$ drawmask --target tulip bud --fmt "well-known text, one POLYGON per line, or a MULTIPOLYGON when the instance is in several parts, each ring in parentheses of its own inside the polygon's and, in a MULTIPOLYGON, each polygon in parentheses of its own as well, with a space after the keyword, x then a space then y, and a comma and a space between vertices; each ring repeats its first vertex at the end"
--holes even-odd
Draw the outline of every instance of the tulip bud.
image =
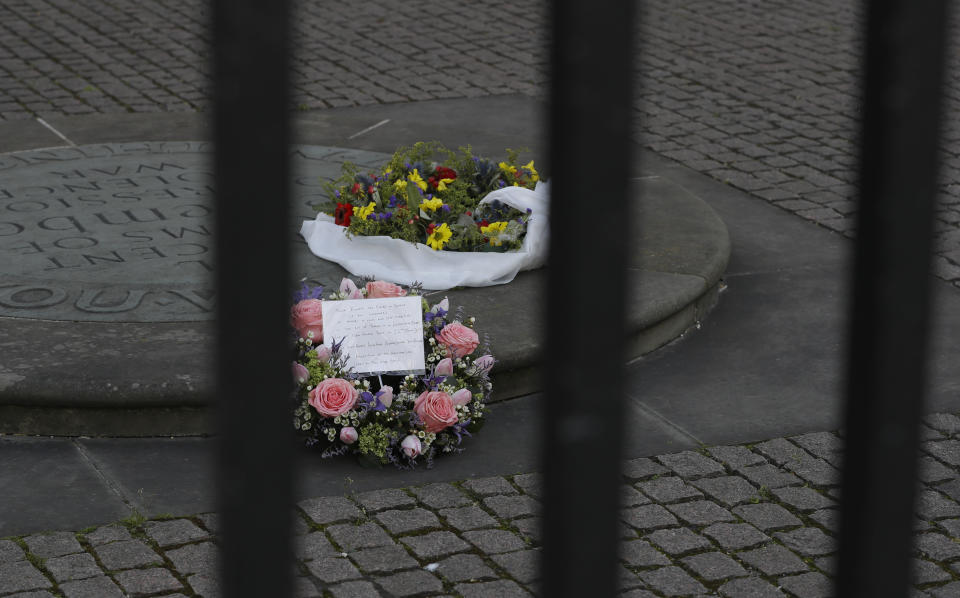
POLYGON ((292 371, 295 384, 303 384, 308 380, 309 376, 309 372, 307 368, 301 364, 297 362, 293 362, 292 371))
POLYGON ((481 372, 485 373, 489 373, 495 363, 495 358, 491 355, 487 354, 480 357, 475 360, 474 364, 481 372))
POLYGON ((401 443, 401 447, 405 455, 411 459, 417 457, 420 453, 421 455, 422 447, 420 440, 415 435, 407 435, 401 443))
POLYGON ((453 363, 451 358, 445 358, 438 362, 435 369, 435 375, 440 376, 449 376, 453 374, 453 363))
POLYGON ((472 394, 470 390, 466 389, 461 389, 452 394, 452 401, 455 406, 466 405, 470 402, 472 398, 472 394))
POLYGON ((317 357, 320 362, 326 362, 329 360, 332 353, 331 349, 328 346, 322 345, 317 347, 316 351, 317 357))
POLYGON ((354 443, 358 438, 358 433, 356 429, 352 426, 348 426, 342 428, 340 432, 340 440, 345 444, 349 445, 354 443))
POLYGON ((389 408, 391 406, 394 396, 392 387, 384 385, 377 394, 377 398, 384 406, 389 408))

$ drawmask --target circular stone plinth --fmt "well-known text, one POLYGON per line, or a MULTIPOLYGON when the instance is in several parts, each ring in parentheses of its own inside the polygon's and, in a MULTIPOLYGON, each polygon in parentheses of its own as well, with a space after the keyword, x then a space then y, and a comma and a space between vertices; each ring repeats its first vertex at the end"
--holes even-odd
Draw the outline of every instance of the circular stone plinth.
MULTIPOLYGON (((213 335, 210 323, 217 305, 212 274, 211 144, 200 142, 160 141, 137 143, 112 143, 0 154, 0 388, 0 433, 125 436, 195 434, 211 432, 213 335)), ((631 338, 630 357, 640 356, 678 337, 713 306, 730 251, 726 227, 704 202, 667 180, 653 176, 636 180, 638 236, 630 260, 630 286, 635 290, 626 325, 631 338)), ((545 269, 522 273, 509 285, 436 292, 478 319, 478 328, 490 337, 492 353, 497 356, 493 401, 511 398, 537 391, 545 269)), ((314 218, 312 204, 326 202, 322 182, 338 177, 343 160, 372 168, 381 166, 388 154, 307 144, 292 149, 294 209, 290 227, 295 272, 299 278, 330 288, 348 274, 341 267, 313 256, 297 233, 304 218, 314 218)), ((265 210, 275 198, 264 198, 265 210)))

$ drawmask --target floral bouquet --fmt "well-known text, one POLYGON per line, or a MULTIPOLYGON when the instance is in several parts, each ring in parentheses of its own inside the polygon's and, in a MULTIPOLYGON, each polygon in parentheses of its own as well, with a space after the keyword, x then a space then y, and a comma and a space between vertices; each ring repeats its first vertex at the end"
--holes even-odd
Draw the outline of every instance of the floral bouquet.
POLYGON ((355 164, 344 163, 341 178, 329 184, 327 189, 336 206, 332 213, 335 223, 348 228, 351 234, 367 236, 384 236, 428 245, 435 250, 503 252, 521 247, 531 213, 529 209, 524 212, 496 200, 486 203, 480 201, 492 191, 509 186, 533 189, 540 178, 533 161, 519 166, 517 152, 507 149, 507 159, 497 162, 474 156, 468 146, 454 152, 435 142, 420 143, 398 149, 379 173, 362 173, 355 164))
MULTIPOLYGON (((474 326, 475 318, 451 317, 447 298, 431 306, 422 298, 424 355, 427 366, 423 375, 357 375, 348 365, 349 358, 342 349, 344 339, 323 344, 322 288, 305 286, 294 298, 290 321, 298 336, 293 371, 296 388, 294 394, 293 423, 307 446, 321 448, 323 457, 354 453, 364 462, 379 464, 391 463, 400 468, 412 467, 424 460, 429 468, 437 454, 461 451, 462 440, 481 427, 486 408, 485 402, 493 389, 488 374, 496 361, 490 354, 474 357, 481 343, 474 326)), ((411 296, 420 294, 416 286, 405 288, 383 281, 367 281, 362 288, 345 277, 338 291, 327 296, 330 301, 411 296)))

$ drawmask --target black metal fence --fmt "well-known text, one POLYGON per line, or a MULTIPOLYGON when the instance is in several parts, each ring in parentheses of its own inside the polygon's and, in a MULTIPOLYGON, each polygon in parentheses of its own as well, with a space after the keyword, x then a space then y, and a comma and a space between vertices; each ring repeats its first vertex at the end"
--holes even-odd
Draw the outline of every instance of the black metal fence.
MULTIPOLYGON (((550 143, 553 186, 551 263, 564 265, 550 270, 544 386, 552 404, 545 417, 544 596, 614 596, 616 588, 619 467, 622 441, 623 324, 625 311, 628 192, 634 16, 634 3, 599 0, 592 2, 557 2, 552 5, 550 143), (574 229, 581 217, 573 199, 588 195, 602 199, 609 234, 595 238, 589 248, 564 242, 558 231, 574 229), (604 293, 577 282, 603 279, 604 293), (589 184, 576 173, 607 172, 589 184)), ((930 300, 928 274, 932 216, 936 190, 936 154, 944 47, 946 2, 913 3, 891 0, 868 3, 859 219, 850 321, 850 348, 838 596, 906 596, 909 580, 909 557, 930 300)), ((291 564, 290 514, 293 460, 289 421, 282 399, 290 384, 285 331, 289 282, 287 224, 289 3, 251 0, 213 1, 219 314, 218 371, 221 420, 219 474, 224 595, 232 597, 289 596, 291 564)))

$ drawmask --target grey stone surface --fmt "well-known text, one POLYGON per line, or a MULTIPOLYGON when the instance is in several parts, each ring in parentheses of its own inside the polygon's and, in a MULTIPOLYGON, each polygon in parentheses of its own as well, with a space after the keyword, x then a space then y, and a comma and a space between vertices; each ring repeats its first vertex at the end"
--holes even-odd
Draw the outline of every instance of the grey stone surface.
POLYGON ((465 539, 476 546, 479 550, 485 553, 492 554, 507 552, 520 549, 526 546, 522 539, 517 535, 505 530, 478 530, 474 531, 469 531, 462 534, 465 539))
POLYGON ((368 573, 388 572, 417 567, 419 563, 409 555, 403 547, 395 545, 372 548, 367 548, 350 553, 350 557, 361 571, 368 573))
POLYGON ((321 557, 326 557, 335 556, 337 552, 323 532, 314 532, 298 536, 294 542, 294 552, 297 557, 304 560, 309 560, 321 557))
POLYGON ((730 557, 720 552, 709 552, 690 556, 681 559, 685 566, 701 578, 708 581, 714 581, 748 575, 746 570, 730 557))
POLYGON ((457 582, 496 578, 497 575, 479 556, 471 554, 456 554, 439 561, 437 572, 446 579, 452 582, 457 582))
POLYGON ((17 544, 11 540, 0 540, 0 564, 4 564, 24 560, 26 557, 24 550, 17 544))
POLYGON ((363 508, 373 512, 391 508, 402 507, 415 504, 415 499, 401 489, 385 489, 383 490, 377 490, 361 493, 356 496, 357 501, 363 508))
POLYGON ((467 480, 462 483, 464 488, 481 496, 516 494, 518 490, 503 477, 487 477, 476 479, 467 480))
POLYGON ((174 550, 167 550, 166 555, 180 573, 187 574, 201 573, 216 577, 219 558, 218 548, 211 542, 202 542, 195 544, 190 544, 174 550))
POLYGON ((441 527, 439 520, 432 512, 419 508, 403 510, 390 510, 377 513, 375 517, 389 532, 394 534, 441 527))
POLYGON ((820 509, 837 506, 837 502, 827 497, 808 487, 787 487, 773 489, 772 492, 783 502, 799 510, 806 512, 814 511, 820 509))
POLYGON ((703 495, 697 488, 685 482, 680 478, 675 476, 666 476, 643 482, 636 483, 636 487, 652 499, 658 503, 671 502, 694 497, 699 497, 703 495))
POLYGON ((188 583, 196 593, 204 598, 219 598, 221 595, 219 577, 203 574, 193 574, 186 579, 188 583))
POLYGON ((784 532, 777 532, 773 535, 787 547, 803 556, 820 556, 832 553, 837 550, 837 543, 835 539, 827 535, 818 529, 806 527, 784 532))
POLYGON ((436 592, 442 589, 442 583, 437 577, 423 570, 415 570, 398 573, 387 577, 378 578, 377 582, 389 595, 396 596, 409 596, 429 592, 436 592))
POLYGON ((717 523, 705 528, 702 533, 716 541, 723 549, 734 550, 756 546, 769 540, 768 536, 751 525, 743 523, 717 523))
POLYGON ((938 492, 931 490, 924 490, 919 493, 917 500, 916 513, 922 518, 926 520, 933 520, 959 516, 960 514, 960 505, 944 496, 938 492))
POLYGON ((956 478, 956 472, 940 463, 931 457, 925 455, 920 458, 918 466, 919 470, 919 478, 924 482, 928 483, 949 481, 956 478))
POLYGON ((439 511, 440 516, 446 519, 447 523, 457 529, 462 531, 487 527, 495 527, 498 521, 478 506, 468 506, 456 508, 444 509, 439 511))
POLYGON ((619 552, 621 559, 629 565, 637 567, 646 567, 656 565, 669 565, 672 561, 645 540, 641 540, 622 541, 619 545, 619 552))
POLYGON ((509 580, 498 580, 498 581, 474 583, 470 584, 457 584, 454 589, 458 592, 465 598, 528 598, 531 594, 514 582, 509 580))
POLYGON ((711 543, 705 538, 686 528, 669 528, 655 531, 645 536, 644 538, 667 553, 674 556, 711 547, 711 543))
POLYGON ((800 484, 802 481, 794 475, 786 471, 771 464, 767 463, 754 466, 746 467, 741 470, 742 474, 748 478, 753 484, 770 489, 780 487, 800 484))
POLYGON ((952 579, 952 576, 946 571, 935 563, 919 559, 912 559, 912 576, 914 584, 924 584, 947 581, 952 579))
POLYGON ((360 516, 360 512, 354 504, 344 497, 331 496, 333 497, 320 497, 301 501, 298 505, 311 520, 319 524, 325 524, 355 519, 360 516))
POLYGON ((669 566, 640 572, 639 576, 653 590, 674 595, 688 595, 705 593, 707 589, 679 567, 669 566))
POLYGON ((775 544, 769 544, 763 547, 738 553, 738 558, 759 570, 766 575, 777 575, 789 573, 805 572, 809 570, 808 566, 798 557, 785 548, 775 544))
POLYGON ((66 598, 125 598, 119 587, 109 578, 105 576, 100 576, 87 579, 67 582, 60 585, 60 589, 66 598))
MULTIPOLYGON (((428 559, 469 550, 470 545, 466 542, 449 531, 439 531, 417 536, 405 537, 401 541, 411 549, 419 558, 428 559)), ((483 532, 466 532, 466 534, 474 534, 483 532)), ((501 532, 506 534, 509 532, 501 532)))
POLYGON ((131 540, 111 543, 100 546, 94 549, 106 570, 115 570, 133 568, 162 562, 161 557, 144 543, 138 540, 131 540))
POLYGON ((841 466, 842 446, 842 441, 836 434, 828 432, 815 432, 792 437, 791 441, 804 448, 812 454, 825 460, 836 467, 841 466))
POLYGON ((738 476, 724 476, 713 478, 707 478, 694 481, 693 484, 712 498, 730 507, 747 502, 758 496, 758 489, 743 478, 738 476))
POLYGON ((541 558, 541 551, 537 549, 523 550, 502 554, 492 555, 492 560, 505 570, 513 579, 523 584, 528 584, 540 578, 540 571, 539 560, 541 558))
POLYGON ((182 589, 183 585, 167 570, 162 568, 150 568, 123 571, 115 575, 115 579, 129 596, 140 596, 165 591, 182 589))
POLYGON ((414 488, 412 490, 419 500, 426 505, 433 508, 444 508, 468 505, 472 502, 470 498, 457 488, 450 484, 432 484, 414 488))
POLYGON ((322 557, 307 562, 306 565, 309 572, 323 583, 333 583, 341 581, 360 578, 362 575, 351 562, 345 558, 337 557, 322 557))
POLYGON ((799 519, 780 505, 768 503, 759 503, 739 506, 733 509, 733 513, 764 531, 790 528, 803 524, 799 519))
POLYGON ((535 500, 526 496, 491 496, 483 499, 483 504, 500 517, 504 519, 512 519, 525 516, 536 515, 540 512, 540 504, 535 500))
POLYGON ((753 577, 730 580, 719 587, 719 591, 722 596, 733 598, 782 598, 783 594, 775 587, 767 582, 761 579, 753 577))
POLYGON ((47 571, 51 574, 58 583, 75 579, 81 579, 101 575, 102 573, 92 556, 86 553, 79 553, 46 559, 44 566, 47 571))
POLYGON ((67 532, 57 532, 55 533, 34 535, 25 537, 24 540, 29 551, 36 556, 42 558, 46 558, 81 552, 83 550, 73 533, 67 532))
POLYGON ((683 478, 693 479, 714 474, 723 473, 723 467, 715 461, 698 453, 691 451, 687 451, 658 457, 661 463, 683 478))
POLYGON ((348 552, 361 548, 393 545, 394 541, 383 529, 374 523, 370 522, 359 525, 347 524, 330 525, 326 530, 335 543, 348 552))
POLYGON ((729 511, 710 501, 703 500, 676 504, 666 506, 670 511, 682 520, 691 525, 698 526, 704 526, 719 522, 734 521, 737 519, 729 511))
POLYGON ((710 454, 716 459, 734 470, 738 470, 744 467, 765 463, 764 458, 745 447, 741 446, 715 446, 707 449, 710 454))
POLYGON ((925 450, 934 457, 949 465, 956 466, 960 466, 960 441, 950 440, 923 442, 922 447, 925 450))
POLYGON ((521 488, 523 492, 537 498, 541 497, 542 491, 542 476, 539 474, 533 473, 535 474, 522 474, 514 476, 513 480, 515 484, 521 488))
POLYGON ((38 570, 30 563, 26 561, 19 561, 0 565, 0 592, 13 592, 46 588, 52 587, 52 583, 38 570))
POLYGON ((510 524, 514 527, 524 536, 533 541, 539 541, 542 535, 542 520, 538 517, 533 517, 529 518, 513 520, 510 524))
POLYGON ((621 513, 621 519, 631 526, 641 530, 650 530, 675 525, 679 522, 673 515, 662 506, 657 504, 650 504, 622 510, 621 513))
POLYGON ((655 475, 666 473, 668 469, 648 458, 643 457, 630 460, 624 462, 622 468, 623 475, 629 479, 634 480, 650 478, 655 475))
POLYGON ((83 535, 92 546, 97 546, 111 542, 123 540, 131 540, 132 537, 126 528, 117 524, 110 524, 112 525, 102 526, 89 533, 83 535))
POLYGON ((943 561, 960 556, 960 545, 943 535, 938 533, 925 533, 920 535, 916 539, 916 545, 918 550, 932 559, 936 561, 943 561))
POLYGON ((210 533, 202 529, 188 519, 177 519, 169 521, 148 522, 145 527, 146 534, 162 547, 190 542, 211 537, 210 533))
POLYGON ((365 598, 381 596, 380 592, 376 588, 370 581, 350 581, 331 587, 329 591, 336 598, 365 598))
POLYGON ((831 581, 825 576, 818 572, 811 572, 799 575, 782 577, 778 580, 781 587, 801 598, 826 598, 833 595, 833 589, 831 581))
POLYGON ((620 501, 621 507, 628 507, 651 503, 651 499, 641 493, 633 487, 624 485, 625 486, 621 486, 621 494, 620 501))

